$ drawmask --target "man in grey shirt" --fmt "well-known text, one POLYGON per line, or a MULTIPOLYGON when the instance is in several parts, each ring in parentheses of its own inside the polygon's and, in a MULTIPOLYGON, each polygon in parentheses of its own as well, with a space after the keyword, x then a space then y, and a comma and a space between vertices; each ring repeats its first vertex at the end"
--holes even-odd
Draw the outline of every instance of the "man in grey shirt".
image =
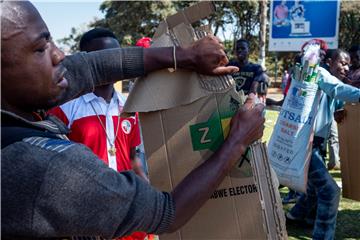
POLYGON ((113 49, 88 53, 81 53, 65 57, 52 41, 46 25, 31 2, 2 2, 1 7, 1 85, 2 89, 1 100, 2 159, 1 168, 1 198, 2 238, 60 238, 72 236, 101 236, 107 238, 127 235, 134 231, 142 231, 159 234, 174 231, 182 226, 203 205, 233 166, 248 145, 262 136, 264 127, 263 106, 254 104, 254 96, 250 97, 233 119, 229 137, 220 149, 209 159, 186 176, 180 184, 170 193, 161 192, 155 189, 131 172, 118 173, 109 168, 85 146, 64 139, 67 128, 55 118, 45 118, 37 113, 42 109, 48 109, 92 90, 96 86, 122 79, 137 77, 159 69, 173 67, 175 57, 178 68, 183 68, 211 75, 228 74, 238 70, 236 67, 225 67, 228 61, 223 50, 223 45, 214 37, 206 37, 187 48, 176 47, 176 57, 172 48, 143 48, 113 49))

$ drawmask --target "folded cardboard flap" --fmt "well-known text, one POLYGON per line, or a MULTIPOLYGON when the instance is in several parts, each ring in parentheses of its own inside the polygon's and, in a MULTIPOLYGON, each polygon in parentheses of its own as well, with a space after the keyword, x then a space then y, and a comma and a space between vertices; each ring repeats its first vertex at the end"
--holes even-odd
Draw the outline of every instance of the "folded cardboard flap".
POLYGON ((159 38, 159 37, 165 35, 163 34, 168 33, 168 26, 166 22, 165 21, 161 21, 159 24, 159 25, 156 30, 153 37, 153 40, 159 38))
POLYGON ((166 18, 167 26, 171 29, 178 25, 179 24, 183 23, 187 24, 191 24, 199 20, 208 16, 215 11, 215 6, 213 2, 209 1, 203 1, 196 4, 183 10, 177 11, 179 12, 166 18))
MULTIPOLYGON (((209 76, 201 75, 197 73, 179 69, 175 73, 166 69, 161 71, 153 72, 142 78, 137 79, 124 107, 124 112, 147 112, 167 109, 192 103, 193 102, 203 97, 208 96, 215 92, 220 93, 228 91, 236 86, 232 76, 209 76)), ((179 46, 189 46, 196 38, 196 31, 189 25, 180 22, 172 31, 166 33, 154 40, 152 47, 169 46, 173 46, 175 40, 179 46)), ((206 34, 205 32, 199 31, 197 35, 206 34)), ((202 6, 208 6, 207 4, 202 6)))
POLYGON ((171 72, 168 70, 162 70, 150 74, 143 78, 137 79, 124 107, 124 112, 132 113, 137 112, 147 112, 161 110, 189 104, 203 97, 208 96, 214 93, 224 93, 234 88, 234 80, 229 76, 216 77, 200 75, 194 72, 179 70, 175 72, 171 72))
POLYGON ((161 35, 156 38, 157 39, 153 38, 153 43, 151 44, 151 48, 162 47, 170 47, 174 46, 173 39, 171 37, 169 32, 167 31, 161 35))
POLYGON ((271 239, 287 239, 287 234, 284 213, 279 192, 278 191, 279 183, 275 171, 271 168, 270 163, 268 159, 268 155, 267 148, 265 143, 256 143, 251 146, 251 152, 253 159, 251 166, 254 173, 254 178, 257 185, 260 189, 259 193, 262 204, 263 210, 263 218, 266 222, 265 226, 267 230, 268 236, 271 239))
POLYGON ((194 30, 191 25, 190 25, 182 23, 172 29, 171 32, 173 34, 173 38, 175 43, 175 45, 183 47, 188 47, 192 45, 195 40, 198 40, 198 38, 197 38, 194 30))
POLYGON ((177 13, 166 18, 166 22, 168 26, 169 29, 171 29, 178 25, 179 24, 183 23, 187 24, 191 24, 188 20, 183 10, 181 10, 177 13))
POLYGON ((124 109, 125 112, 147 112, 165 109, 188 104, 202 97, 210 95, 212 92, 207 91, 200 86, 196 73, 188 71, 169 72, 168 70, 162 70, 150 74, 143 78, 137 79, 132 91, 129 96, 125 104, 124 109))

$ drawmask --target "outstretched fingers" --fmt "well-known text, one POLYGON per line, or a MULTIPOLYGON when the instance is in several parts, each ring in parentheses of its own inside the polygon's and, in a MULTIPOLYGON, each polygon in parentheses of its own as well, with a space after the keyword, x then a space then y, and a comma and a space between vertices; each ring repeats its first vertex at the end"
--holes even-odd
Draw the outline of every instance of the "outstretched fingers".
POLYGON ((220 67, 216 67, 213 71, 214 76, 215 75, 219 75, 230 74, 240 71, 239 70, 237 67, 231 66, 218 66, 220 67))

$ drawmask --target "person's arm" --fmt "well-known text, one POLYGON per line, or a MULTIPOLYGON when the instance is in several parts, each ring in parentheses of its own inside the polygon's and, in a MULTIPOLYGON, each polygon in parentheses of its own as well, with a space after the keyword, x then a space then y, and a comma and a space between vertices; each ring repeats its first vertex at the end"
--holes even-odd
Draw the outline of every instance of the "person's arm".
POLYGON ((249 93, 257 94, 257 90, 259 87, 259 82, 254 80, 251 85, 249 93))
POLYGON ((143 165, 141 161, 137 155, 136 157, 136 148, 134 147, 132 147, 130 151, 130 156, 132 168, 133 170, 136 174, 137 175, 143 179, 147 182, 149 182, 149 180, 147 176, 144 171, 143 165))
POLYGON ((259 104, 254 107, 255 101, 255 97, 252 93, 245 104, 233 118, 231 125, 231 130, 229 136, 221 148, 202 164, 195 169, 180 182, 171 193, 173 197, 176 206, 174 223, 170 227, 169 232, 174 231, 184 225, 210 197, 213 192, 223 180, 240 157, 245 151, 249 144, 262 137, 264 128, 264 122, 265 120, 262 114, 265 105, 259 104))
POLYGON ((130 149, 130 159, 132 168, 135 173, 146 181, 149 182, 148 176, 146 174, 144 169, 143 163, 136 153, 136 148, 141 144, 140 127, 139 123, 138 114, 135 114, 134 119, 134 124, 129 135, 128 136, 128 142, 130 149))
POLYGON ((67 150, 59 153, 49 150, 46 154, 50 159, 44 164, 42 159, 42 164, 48 166, 37 170, 33 170, 39 166, 37 162, 33 163, 32 172, 36 172, 39 176, 36 181, 41 181, 41 187, 36 194, 36 200, 32 203, 34 207, 32 219, 33 236, 101 236, 107 239, 128 235, 137 230, 147 232, 164 233, 174 218, 174 203, 169 193, 164 193, 155 189, 135 175, 133 171, 117 172, 110 168, 84 145, 69 143, 67 150))
MULTIPOLYGON (((229 62, 224 50, 224 46, 216 36, 207 36, 197 41, 189 47, 186 48, 176 47, 175 55, 177 68, 181 68, 190 70, 207 75, 219 75, 230 74, 239 70, 236 66, 226 66, 229 62)), ((145 73, 147 73, 165 68, 170 68, 174 67, 173 48, 150 48, 144 49, 144 65, 145 73)))
MULTIPOLYGON (((254 107, 254 96, 251 96, 237 114, 233 117, 229 136, 218 152, 195 169, 180 182, 171 194, 158 191, 144 181, 140 180, 132 171, 118 173, 106 165, 84 145, 68 142, 64 142, 66 150, 58 152, 50 150, 39 151, 39 149, 23 143, 32 155, 41 154, 50 160, 44 162, 42 158, 33 158, 34 161, 20 172, 30 172, 38 174, 33 182, 25 181, 31 187, 36 182, 41 181, 41 187, 36 193, 32 218, 33 236, 102 236, 106 238, 111 238, 128 235, 134 231, 142 231, 159 234, 176 230, 186 223, 208 199, 249 145, 262 136, 264 127, 263 106, 259 105, 254 107)), ((19 198, 14 197, 14 201, 24 201, 19 198)))
POLYGON ((255 72, 253 73, 255 74, 254 79, 250 88, 250 93, 258 94, 257 93, 259 87, 259 83, 261 82, 265 82, 267 77, 265 73, 260 65, 257 65, 257 68, 255 72))
MULTIPOLYGON (((175 65, 173 47, 153 48, 146 49, 135 47, 131 48, 109 49, 86 53, 82 52, 66 57, 62 63, 66 68, 65 78, 68 80, 69 86, 60 98, 58 105, 83 94, 93 91, 95 86, 107 84, 120 80, 138 77, 154 71, 166 68, 171 68, 175 65)), ((177 68, 182 68, 198 72, 199 73, 209 75, 218 75, 229 74, 238 70, 238 68, 233 66, 226 66, 228 60, 224 51, 224 47, 216 37, 212 36, 208 36, 197 41, 188 48, 176 47, 175 55, 177 68)))
POLYGON ((328 71, 323 68, 319 68, 321 75, 319 79, 319 83, 318 84, 320 89, 322 90, 328 95, 333 98, 347 102, 360 102, 360 89, 354 87, 350 85, 344 83, 329 73, 328 71))

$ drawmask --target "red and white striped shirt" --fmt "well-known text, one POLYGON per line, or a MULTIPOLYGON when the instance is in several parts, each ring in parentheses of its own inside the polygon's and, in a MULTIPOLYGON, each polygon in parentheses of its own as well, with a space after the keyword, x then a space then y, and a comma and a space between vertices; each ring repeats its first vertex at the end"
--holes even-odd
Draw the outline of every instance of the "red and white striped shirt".
POLYGON ((121 118, 118 122, 118 117, 122 111, 125 100, 123 96, 115 91, 109 104, 102 97, 98 97, 93 93, 87 94, 50 110, 49 114, 55 115, 67 125, 71 131, 69 135, 69 139, 76 142, 82 143, 89 147, 95 154, 113 169, 118 171, 131 170, 130 149, 139 145, 141 141, 137 117, 121 118), (112 143, 115 143, 116 153, 113 157, 109 152, 112 143), (100 122, 99 117, 102 122, 106 130, 106 134, 100 122))

